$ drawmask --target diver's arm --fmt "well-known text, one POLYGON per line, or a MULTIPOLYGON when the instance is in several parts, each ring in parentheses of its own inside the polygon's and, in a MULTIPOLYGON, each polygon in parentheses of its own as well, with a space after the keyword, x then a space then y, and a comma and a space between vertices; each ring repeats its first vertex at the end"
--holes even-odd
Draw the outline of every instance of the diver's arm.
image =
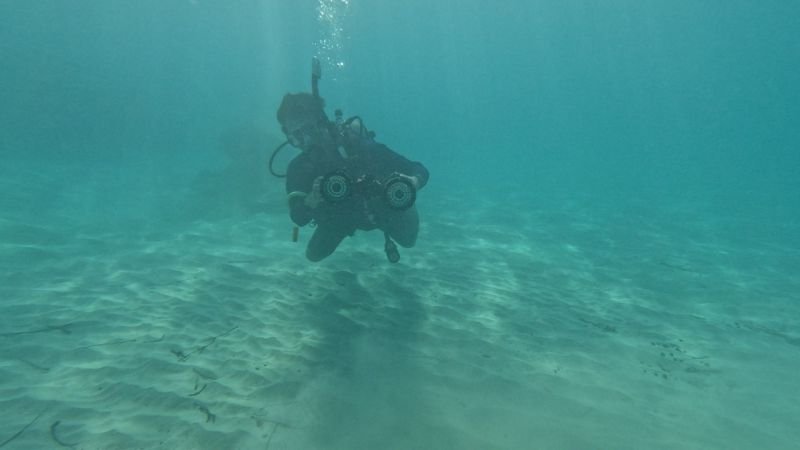
POLYGON ((389 166, 403 175, 413 178, 415 181, 415 188, 418 190, 425 186, 429 179, 429 173, 427 169, 422 163, 414 161, 408 159, 383 144, 376 144, 377 148, 375 150, 379 151, 383 154, 381 159, 389 166))

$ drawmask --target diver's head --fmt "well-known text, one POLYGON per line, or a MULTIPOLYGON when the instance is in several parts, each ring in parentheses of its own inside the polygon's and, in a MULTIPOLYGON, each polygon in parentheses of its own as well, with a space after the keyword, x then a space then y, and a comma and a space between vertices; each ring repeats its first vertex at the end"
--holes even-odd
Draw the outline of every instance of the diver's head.
POLYGON ((330 139, 329 121, 324 111, 324 100, 311 94, 305 93, 285 94, 277 112, 277 119, 281 125, 282 130, 290 144, 305 151, 327 139, 330 139))

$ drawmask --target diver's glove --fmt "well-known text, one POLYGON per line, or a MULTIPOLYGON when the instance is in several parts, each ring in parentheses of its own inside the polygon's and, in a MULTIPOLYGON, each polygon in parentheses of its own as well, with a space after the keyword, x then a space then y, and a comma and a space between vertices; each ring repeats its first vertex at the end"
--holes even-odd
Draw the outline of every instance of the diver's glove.
POLYGON ((311 192, 306 195, 304 200, 304 204, 309 208, 313 209, 317 208, 323 200, 321 192, 321 184, 323 177, 319 175, 314 181, 312 187, 311 192))

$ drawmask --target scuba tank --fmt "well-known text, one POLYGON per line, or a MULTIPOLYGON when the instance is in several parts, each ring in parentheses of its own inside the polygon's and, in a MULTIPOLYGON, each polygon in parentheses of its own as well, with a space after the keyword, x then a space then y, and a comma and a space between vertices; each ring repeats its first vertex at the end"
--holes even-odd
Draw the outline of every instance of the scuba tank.
POLYGON ((350 145, 356 145, 365 140, 374 140, 376 134, 372 131, 367 129, 359 115, 352 116, 344 120, 342 110, 338 108, 335 112, 335 122, 340 140, 340 143, 345 146, 350 145))

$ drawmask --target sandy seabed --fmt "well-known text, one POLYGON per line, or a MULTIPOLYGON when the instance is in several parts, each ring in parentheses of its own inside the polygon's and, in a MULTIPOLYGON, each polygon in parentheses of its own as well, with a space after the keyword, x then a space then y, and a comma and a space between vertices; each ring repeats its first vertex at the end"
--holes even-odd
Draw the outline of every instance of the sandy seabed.
POLYGON ((495 199, 419 198, 423 226, 417 248, 403 250, 400 264, 386 262, 379 233, 361 233, 345 241, 335 255, 319 264, 308 263, 302 254, 311 230, 303 228, 299 244, 291 243, 289 219, 281 212, 187 223, 179 227, 146 226, 131 230, 58 225, 9 214, 0 219, 0 412, 0 447, 19 449, 505 449, 789 449, 798 445, 800 374, 800 281, 790 269, 800 266, 797 250, 768 239, 720 237, 719 228, 737 228, 737 223, 711 223, 689 205, 656 214, 634 208, 618 210, 578 201, 509 210, 498 206, 495 199))

